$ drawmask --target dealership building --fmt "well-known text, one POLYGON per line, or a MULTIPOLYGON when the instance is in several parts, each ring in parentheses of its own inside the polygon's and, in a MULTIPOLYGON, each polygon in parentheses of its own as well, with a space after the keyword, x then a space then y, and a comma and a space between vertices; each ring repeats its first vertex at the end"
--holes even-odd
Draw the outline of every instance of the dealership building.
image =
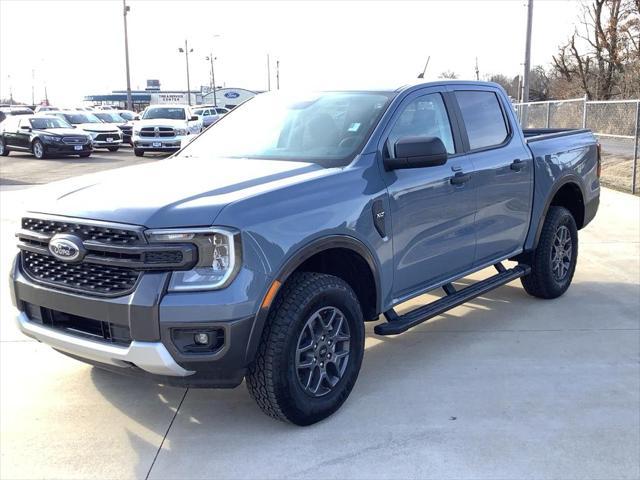
MULTIPOLYGON (((131 92, 134 110, 140 111, 150 105, 163 104, 186 104, 191 103, 191 105, 212 104, 231 109, 262 92, 240 88, 218 88, 214 90, 209 87, 201 87, 199 91, 190 91, 191 101, 190 103, 188 91, 168 90, 161 90, 159 80, 147 80, 147 88, 143 90, 132 90, 131 92)), ((110 93, 104 94, 88 95, 84 97, 84 101, 91 104, 111 105, 118 108, 126 108, 127 96, 126 90, 115 90, 110 93)))

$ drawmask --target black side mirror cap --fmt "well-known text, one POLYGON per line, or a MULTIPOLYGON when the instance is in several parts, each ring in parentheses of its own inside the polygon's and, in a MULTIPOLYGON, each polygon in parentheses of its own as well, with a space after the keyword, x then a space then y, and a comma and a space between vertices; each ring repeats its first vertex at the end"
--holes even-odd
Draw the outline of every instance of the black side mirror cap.
POLYGON ((437 137, 423 137, 413 136, 411 137, 403 137, 397 140, 393 146, 395 154, 395 158, 384 158, 384 165, 386 170, 430 167, 444 165, 448 159, 448 155, 445 147, 441 139, 437 137))
POLYGON ((24 125, 20 127, 21 130, 30 131, 28 132, 32 131, 32 127, 24 125))
POLYGON ((194 115, 190 117, 189 121, 198 121, 199 119, 199 117, 195 115, 194 115))

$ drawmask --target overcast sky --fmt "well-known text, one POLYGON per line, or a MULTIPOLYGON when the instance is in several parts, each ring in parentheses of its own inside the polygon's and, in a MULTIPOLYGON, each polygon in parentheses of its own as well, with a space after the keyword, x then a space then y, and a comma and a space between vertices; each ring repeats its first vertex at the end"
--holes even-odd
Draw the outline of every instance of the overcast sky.
MULTIPOLYGON (((216 84, 257 90, 267 88, 266 55, 270 53, 274 89, 276 59, 280 60, 281 88, 323 88, 400 85, 412 81, 423 67, 427 56, 431 56, 426 78, 435 78, 445 70, 455 71, 462 78, 474 78, 474 63, 477 55, 481 76, 491 73, 519 74, 523 63, 527 5, 524 0, 482 1, 414 1, 234 2, 171 0, 128 0, 131 10, 128 20, 132 88, 144 89, 146 79, 158 78, 163 89, 186 89, 185 57, 177 51, 187 37, 194 51, 190 57, 192 90, 209 84, 209 65, 204 58, 212 50, 216 57, 216 84)), ((16 100, 31 102, 32 68, 35 72, 36 103, 42 98, 45 80, 50 100, 57 105, 79 103, 84 95, 125 88, 122 0, 0 0, 0 94, 7 98, 11 87, 16 100)), ((534 10, 532 64, 549 64, 557 47, 571 34, 582 6, 574 0, 536 0, 534 10)))

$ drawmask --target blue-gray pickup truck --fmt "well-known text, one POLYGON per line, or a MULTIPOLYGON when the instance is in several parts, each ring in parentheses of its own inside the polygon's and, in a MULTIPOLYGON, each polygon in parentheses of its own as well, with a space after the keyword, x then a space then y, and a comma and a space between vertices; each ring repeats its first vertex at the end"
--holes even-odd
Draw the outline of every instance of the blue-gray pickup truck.
POLYGON ((493 83, 444 81, 402 87, 395 90, 337 91, 303 94, 265 93, 240 106, 169 159, 77 179, 58 185, 51 198, 27 210, 17 233, 19 252, 10 276, 21 331, 69 356, 115 372, 143 376, 173 386, 235 388, 245 379, 250 394, 267 415, 299 425, 313 424, 335 412, 347 398, 357 379, 364 353, 364 322, 377 320, 376 335, 395 335, 519 277, 528 294, 547 299, 561 296, 571 284, 577 261, 579 231, 595 217, 599 200, 600 149, 589 130, 522 130, 505 91, 493 83), (436 301, 399 315, 398 305, 437 288, 445 293, 436 301), (496 270, 485 279, 461 288, 457 280, 487 267, 496 270))

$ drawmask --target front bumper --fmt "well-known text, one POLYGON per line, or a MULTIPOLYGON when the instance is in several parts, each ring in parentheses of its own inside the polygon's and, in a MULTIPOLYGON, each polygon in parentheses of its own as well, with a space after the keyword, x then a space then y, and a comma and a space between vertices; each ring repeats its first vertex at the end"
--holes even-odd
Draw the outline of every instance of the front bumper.
POLYGON ((79 154, 91 152, 93 149, 91 143, 80 145, 81 149, 77 150, 75 145, 70 145, 59 143, 44 143, 45 152, 49 154, 77 155, 79 154))
POLYGON ((164 137, 149 137, 133 136, 132 140, 134 148, 145 151, 155 152, 170 151, 177 151, 184 145, 187 143, 186 136, 164 137))
POLYGON ((217 388, 233 388, 242 382, 248 365, 247 348, 255 319, 248 305, 241 304, 212 307, 218 302, 205 292, 160 295, 166 290, 169 274, 164 272, 147 272, 141 278, 135 290, 128 295, 111 298, 84 295, 63 291, 32 281, 22 270, 17 260, 11 274, 12 301, 19 311, 18 326, 23 333, 76 359, 122 374, 150 378, 157 382, 175 386, 217 388), (34 313, 34 309, 58 312, 129 329, 131 341, 130 345, 120 345, 71 333, 66 330, 45 325, 34 313), (224 331, 224 344, 212 353, 184 353, 174 343, 171 332, 175 329, 194 329, 199 328, 216 328, 224 331))
POLYGON ((159 342, 146 342, 132 341, 128 348, 89 340, 60 332, 54 329, 42 326, 32 321, 25 312, 20 312, 17 317, 18 327, 24 334, 63 352, 102 364, 128 368, 134 365, 143 370, 152 374, 183 377, 193 375, 193 371, 186 370, 176 363, 163 344, 159 342))
POLYGON ((109 141, 94 140, 93 139, 92 144, 94 148, 100 148, 119 147, 123 142, 121 137, 119 138, 114 140, 109 142, 109 141))

